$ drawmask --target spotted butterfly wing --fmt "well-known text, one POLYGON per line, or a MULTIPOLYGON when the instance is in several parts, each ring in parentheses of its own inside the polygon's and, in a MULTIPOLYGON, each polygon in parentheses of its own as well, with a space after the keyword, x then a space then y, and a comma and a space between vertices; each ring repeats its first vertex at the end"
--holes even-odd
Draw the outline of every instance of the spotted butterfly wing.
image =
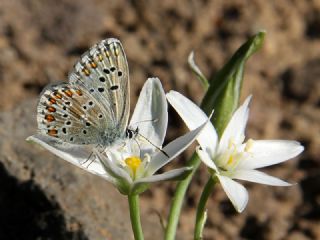
POLYGON ((95 45, 82 55, 80 59, 75 65, 73 70, 69 75, 69 83, 48 86, 41 95, 38 107, 38 126, 41 133, 60 139, 63 141, 76 144, 99 144, 104 146, 112 144, 116 139, 124 137, 128 121, 129 113, 129 75, 127 61, 120 41, 116 39, 106 39, 95 45))

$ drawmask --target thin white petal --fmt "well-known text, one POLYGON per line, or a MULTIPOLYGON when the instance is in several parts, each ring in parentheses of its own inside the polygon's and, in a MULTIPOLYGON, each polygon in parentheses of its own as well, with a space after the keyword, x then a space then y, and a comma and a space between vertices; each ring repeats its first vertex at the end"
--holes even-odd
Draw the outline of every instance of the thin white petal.
POLYGON ((248 193, 245 187, 233 180, 228 177, 219 175, 217 175, 222 186, 228 197, 237 211, 242 212, 245 208, 248 202, 248 193))
POLYGON ((162 149, 162 151, 156 153, 152 158, 146 169, 149 176, 152 175, 163 166, 167 164, 183 151, 190 145, 192 144, 192 143, 198 135, 204 128, 204 126, 209 122, 206 122, 199 127, 178 138, 171 142, 162 149))
POLYGON ((67 143, 63 143, 54 138, 39 134, 37 134, 27 138, 26 140, 32 142, 39 144, 47 150, 59 157, 71 163, 76 165, 80 165, 81 163, 85 162, 89 159, 92 152, 88 147, 80 145, 76 145, 67 143))
POLYGON ((254 182, 267 185, 276 186, 289 186, 293 185, 280 179, 266 174, 262 172, 255 170, 237 170, 232 176, 233 179, 245 180, 247 181, 254 182))
POLYGON ((100 163, 95 160, 97 160, 94 156, 92 150, 87 146, 68 144, 70 143, 62 143, 56 139, 40 134, 27 137, 27 141, 33 142, 38 144, 57 156, 89 172, 100 176, 113 183, 112 177, 108 174, 100 163))
POLYGON ((238 167, 242 169, 253 169, 260 168, 280 163, 295 157, 303 151, 304 147, 300 143, 296 141, 282 140, 254 140, 249 150, 251 157, 242 161, 238 167))
POLYGON ((125 170, 118 166, 112 161, 102 154, 99 154, 96 150, 95 153, 101 164, 108 173, 110 175, 116 179, 120 178, 128 182, 128 183, 132 183, 132 180, 129 174, 125 170))
MULTIPOLYGON (((175 91, 171 91, 166 95, 169 102, 178 113, 185 123, 190 130, 193 130, 208 119, 207 115, 195 104, 187 98, 181 94, 175 91)), ((218 139, 216 131, 211 122, 206 125, 204 129, 197 138, 197 142, 198 141, 203 150, 208 151, 213 155, 215 153, 218 139)))
MULTIPOLYGON (((166 132, 168 120, 167 102, 166 99, 165 94, 160 81, 158 78, 149 78, 144 85, 142 89, 135 109, 130 122, 129 128, 135 131, 138 127, 138 131, 141 136, 149 141, 154 145, 158 147, 162 146, 166 132)), ((151 145, 148 143, 149 147, 151 145)))
POLYGON ((248 106, 250 102, 252 96, 250 94, 250 96, 246 98, 245 102, 235 111, 223 133, 221 139, 219 143, 219 147, 218 152, 222 152, 226 150, 231 140, 236 144, 241 144, 244 139, 245 135, 245 130, 249 115, 249 110, 248 106))
POLYGON ((218 171, 218 170, 215 164, 209 154, 205 151, 201 149, 197 148, 197 153, 199 157, 202 161, 204 163, 210 168, 216 171, 217 173, 218 171))
POLYGON ((135 183, 139 184, 140 183, 151 183, 161 181, 171 180, 177 178, 181 176, 187 172, 188 172, 193 168, 188 167, 184 167, 182 168, 176 169, 165 172, 165 173, 153 175, 148 177, 142 178, 136 181, 135 183))

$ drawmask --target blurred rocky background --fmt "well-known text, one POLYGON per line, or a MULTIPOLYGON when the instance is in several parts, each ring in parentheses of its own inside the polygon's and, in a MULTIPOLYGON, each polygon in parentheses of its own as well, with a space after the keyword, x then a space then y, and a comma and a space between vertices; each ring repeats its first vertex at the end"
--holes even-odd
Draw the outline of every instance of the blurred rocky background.
MULTIPOLYGON (((213 76, 232 54, 247 38, 261 29, 266 29, 267 35, 263 49, 247 62, 242 98, 253 93, 248 133, 251 138, 278 139, 294 139, 302 142, 306 149, 301 157, 266 170, 266 172, 298 184, 290 188, 279 188, 246 183, 250 193, 249 205, 242 215, 236 213, 220 187, 215 190, 208 205, 208 219, 203 239, 230 239, 295 240, 320 239, 320 35, 320 0, 285 0, 281 1, 239 0, 140 1, 68 0, 0 0, 0 211, 0 239, 48 240, 53 239, 95 240, 104 239, 132 239, 126 200, 108 183, 69 164, 38 147, 25 142, 25 138, 36 132, 36 105, 38 96, 43 87, 49 83, 67 80, 66 76, 76 60, 87 48, 104 38, 117 37, 122 41, 129 61, 132 102, 133 107, 142 86, 147 77, 156 76, 160 78, 166 91, 176 89, 199 103, 203 95, 201 85, 192 74, 187 64, 187 55, 194 49, 197 63, 207 76, 213 76)), ((158 216, 166 217, 176 183, 161 183, 152 186, 151 190, 144 193, 141 200, 143 226, 147 239, 162 239, 162 232, 158 216)), ((202 167, 189 189, 179 227, 178 239, 192 239, 195 209, 201 190, 207 179, 207 171, 202 167)), ((187 131, 182 122, 171 108, 167 142, 187 131)), ((190 148, 168 168, 183 164, 192 153, 190 148)))

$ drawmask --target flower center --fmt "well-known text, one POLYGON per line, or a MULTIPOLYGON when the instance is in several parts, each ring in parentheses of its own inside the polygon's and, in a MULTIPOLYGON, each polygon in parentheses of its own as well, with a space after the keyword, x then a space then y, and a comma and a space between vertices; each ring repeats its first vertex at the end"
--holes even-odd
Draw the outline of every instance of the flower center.
POLYGON ((132 172, 133 178, 135 178, 137 170, 141 164, 141 162, 142 162, 140 158, 135 156, 131 156, 133 157, 129 157, 124 160, 125 163, 129 168, 132 172))
POLYGON ((236 145, 232 139, 231 139, 228 146, 228 149, 218 157, 217 162, 220 169, 224 171, 231 171, 235 169, 236 169, 240 162, 246 159, 246 158, 250 152, 253 146, 254 140, 250 139, 245 143, 243 148, 242 149, 240 145, 238 146, 236 145))

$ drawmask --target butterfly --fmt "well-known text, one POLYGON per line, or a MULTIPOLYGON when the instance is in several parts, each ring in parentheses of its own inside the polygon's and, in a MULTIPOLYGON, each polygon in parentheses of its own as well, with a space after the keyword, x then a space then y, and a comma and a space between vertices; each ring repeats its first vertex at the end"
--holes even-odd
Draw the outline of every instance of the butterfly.
POLYGON ((48 85, 41 93, 37 109, 37 118, 38 128, 41 134, 55 138, 67 143, 83 145, 94 144, 105 146, 112 145, 115 141, 127 137, 132 138, 135 131, 127 129, 130 108, 129 91, 129 72, 126 57, 122 45, 118 39, 108 38, 96 44, 83 54, 75 64, 72 71, 69 73, 68 82, 48 85))

